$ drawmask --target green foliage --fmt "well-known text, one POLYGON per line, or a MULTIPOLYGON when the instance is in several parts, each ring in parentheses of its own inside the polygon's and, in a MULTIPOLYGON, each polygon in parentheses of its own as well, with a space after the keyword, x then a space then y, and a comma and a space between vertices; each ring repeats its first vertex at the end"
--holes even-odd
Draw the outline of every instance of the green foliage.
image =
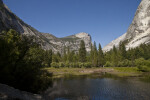
POLYGON ((143 58, 138 58, 140 59, 136 59, 135 62, 136 66, 140 69, 139 70, 146 72, 146 71, 150 71, 150 60, 146 60, 143 58))
POLYGON ((86 51, 85 44, 83 40, 81 40, 79 52, 79 61, 82 62, 86 62, 86 51))
POLYGON ((150 68, 148 66, 142 65, 144 66, 138 66, 139 70, 145 72, 149 72, 150 70, 150 68))
POLYGON ((113 65, 111 62, 107 61, 104 66, 107 67, 112 67, 113 65))
POLYGON ((92 66, 91 62, 86 62, 85 64, 84 62, 84 67, 87 68, 91 68, 92 66))
POLYGON ((127 59, 126 58, 126 53, 125 42, 120 42, 119 47, 119 52, 121 60, 127 59))
POLYGON ((65 62, 67 63, 62 62, 56 63, 57 62, 52 62, 51 65, 51 67, 57 68, 61 68, 65 67, 70 68, 68 67, 79 68, 84 68, 82 67, 87 68, 91 68, 92 66, 93 65, 89 62, 83 63, 80 62, 74 63, 65 62))
POLYGON ((42 90, 45 88, 47 81, 47 77, 43 76, 45 75, 44 73, 46 72, 41 72, 40 68, 41 68, 43 60, 43 50, 39 48, 39 46, 35 43, 33 41, 34 38, 32 37, 27 38, 26 36, 18 34, 17 32, 13 30, 8 30, 10 31, 1 33, 0 42, 0 82, 3 83, 10 85, 16 88, 32 92, 37 92, 42 90), (44 85, 45 85, 45 86, 41 86, 44 85))
POLYGON ((125 42, 120 42, 119 46, 118 48, 114 47, 113 48, 113 49, 108 52, 107 51, 104 55, 105 61, 106 61, 105 66, 120 67, 135 67, 135 66, 139 67, 144 66, 148 66, 146 67, 150 66, 148 63, 149 62, 148 59, 150 59, 150 52, 149 54, 150 49, 150 45, 145 44, 141 44, 139 47, 132 49, 128 49, 130 50, 126 51, 125 46, 125 42))
POLYGON ((119 61, 118 63, 118 67, 132 67, 132 62, 127 59, 126 59, 122 61, 119 61))
POLYGON ((62 62, 60 62, 59 65, 59 67, 65 67, 65 64, 62 62))
POLYGON ((59 63, 55 62, 52 62, 51 65, 51 67, 58 68, 59 68, 59 63))
POLYGON ((47 78, 48 73, 40 69, 43 67, 48 67, 61 68, 65 67, 68 68, 72 67, 75 68, 81 68, 102 67, 102 66, 109 67, 132 67, 137 66, 139 70, 144 71, 150 71, 150 52, 149 54, 150 49, 150 45, 143 44, 139 47, 126 51, 124 42, 121 42, 118 48, 117 49, 114 45, 113 49, 108 52, 104 53, 103 52, 100 43, 97 51, 96 41, 93 46, 91 43, 91 50, 88 54, 86 51, 85 45, 84 41, 81 41, 80 45, 79 52, 77 52, 71 51, 69 47, 64 47, 64 53, 60 55, 60 52, 54 53, 50 50, 44 50, 38 45, 34 42, 32 42, 36 39, 33 37, 27 37, 23 35, 19 34, 15 31, 14 30, 10 30, 7 32, 2 32, 0 38, 0 82, 3 83, 13 86, 16 88, 32 92, 36 92, 45 89, 48 83, 47 78))
POLYGON ((66 62, 65 63, 65 67, 70 67, 70 63, 68 61, 66 62))
POLYGON ((93 67, 98 67, 98 53, 96 43, 94 40, 93 52, 93 56, 92 63, 93 67))
POLYGON ((44 59, 44 63, 46 67, 51 67, 52 59, 52 50, 48 50, 45 52, 44 59))
POLYGON ((58 54, 54 54, 53 52, 52 57, 52 62, 58 62, 56 63, 60 62, 61 58, 58 54))
POLYGON ((103 66, 105 62, 104 59, 104 55, 100 44, 99 43, 98 56, 98 66, 103 66))

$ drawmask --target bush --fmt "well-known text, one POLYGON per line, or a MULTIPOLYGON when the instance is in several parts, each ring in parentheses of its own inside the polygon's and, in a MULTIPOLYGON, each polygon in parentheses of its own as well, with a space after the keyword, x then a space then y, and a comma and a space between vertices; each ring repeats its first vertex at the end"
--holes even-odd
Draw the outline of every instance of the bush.
POLYGON ((79 68, 79 63, 74 63, 74 66, 72 67, 79 68))
POLYGON ((84 63, 79 62, 79 68, 80 68, 84 67, 84 63))
POLYGON ((118 67, 131 67, 132 66, 132 62, 127 59, 124 60, 119 62, 118 63, 118 67))
POLYGON ((59 65, 59 67, 64 67, 65 66, 63 62, 60 62, 59 65))
POLYGON ((137 68, 141 71, 145 72, 149 72, 150 71, 150 67, 149 69, 147 66, 140 66, 137 68))
POLYGON ((145 72, 150 71, 150 60, 146 60, 143 58, 138 58, 140 59, 136 59, 135 62, 136 65, 139 69, 140 70, 145 72))
POLYGON ((113 66, 111 62, 107 61, 105 65, 103 66, 108 67, 112 67, 113 66))
POLYGON ((55 62, 52 62, 51 65, 51 67, 58 68, 59 68, 59 64, 55 62))
POLYGON ((140 58, 135 60, 135 64, 137 67, 145 65, 145 59, 144 58, 140 58))
POLYGON ((65 67, 70 67, 70 65, 68 61, 65 63, 65 67))
POLYGON ((84 67, 89 68, 93 67, 91 66, 93 65, 89 62, 85 62, 87 63, 84 63, 84 67))

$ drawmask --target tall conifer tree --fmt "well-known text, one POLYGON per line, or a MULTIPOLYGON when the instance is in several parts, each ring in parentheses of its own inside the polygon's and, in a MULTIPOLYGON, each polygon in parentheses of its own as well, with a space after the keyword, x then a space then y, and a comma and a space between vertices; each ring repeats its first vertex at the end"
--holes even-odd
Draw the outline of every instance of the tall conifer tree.
POLYGON ((86 51, 85 44, 83 40, 81 40, 79 52, 79 61, 82 62, 86 62, 86 51))
POLYGON ((94 40, 93 54, 93 66, 96 67, 98 66, 98 55, 96 43, 94 40))
POLYGON ((103 66, 104 64, 104 56, 100 43, 99 43, 98 56, 98 64, 99 66, 103 66))

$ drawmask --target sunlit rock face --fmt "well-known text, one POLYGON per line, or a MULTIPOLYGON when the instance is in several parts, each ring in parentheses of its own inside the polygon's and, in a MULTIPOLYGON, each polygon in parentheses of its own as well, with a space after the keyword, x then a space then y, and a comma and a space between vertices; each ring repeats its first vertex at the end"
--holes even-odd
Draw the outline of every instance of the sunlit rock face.
MULTIPOLYGON (((61 38, 58 38, 52 35, 53 34, 50 34, 46 33, 48 34, 43 33, 43 36, 48 39, 48 43, 49 41, 54 48, 54 51, 63 53, 64 48, 65 48, 69 47, 71 51, 73 51, 77 52, 80 47, 80 43, 82 39, 85 43, 85 46, 88 53, 90 50, 91 40, 91 36, 87 33, 80 33, 73 35, 61 38)), ((45 47, 47 46, 42 47, 45 48, 45 47)))
POLYGON ((47 50, 51 49, 55 52, 63 52, 64 48, 65 47, 69 47, 71 50, 78 51, 80 42, 82 40, 84 40, 87 51, 90 51, 91 40, 91 36, 89 34, 85 33, 84 32, 69 36, 62 38, 58 38, 52 35, 53 34, 46 33, 42 33, 32 27, 24 22, 19 18, 12 12, 10 10, 5 4, 3 4, 2 0, 0 0, 0 32, 4 30, 13 29, 14 29, 18 32, 22 34, 28 35, 32 35, 36 37, 36 42, 40 44, 43 49, 47 50))
POLYGON ((116 48, 118 46, 118 42, 127 40, 128 41, 126 45, 126 49, 128 50, 130 48, 134 48, 144 43, 145 44, 149 44, 150 42, 150 0, 142 0, 135 14, 135 16, 130 26, 127 31, 127 33, 126 33, 122 36, 113 41, 107 45, 103 48, 103 52, 104 50, 105 52, 110 50, 115 44, 116 48))
POLYGON ((110 51, 113 47, 113 46, 118 47, 120 42, 125 40, 126 38, 126 34, 128 33, 126 33, 124 34, 118 38, 114 40, 107 45, 103 48, 103 51, 106 52, 110 51))

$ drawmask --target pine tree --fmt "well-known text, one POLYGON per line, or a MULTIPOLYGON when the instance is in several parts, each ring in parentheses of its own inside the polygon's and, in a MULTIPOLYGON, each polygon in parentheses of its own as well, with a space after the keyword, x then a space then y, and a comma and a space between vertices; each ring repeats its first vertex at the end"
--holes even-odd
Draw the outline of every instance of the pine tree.
POLYGON ((93 66, 96 67, 98 66, 98 55, 96 43, 94 40, 93 54, 93 66))
POLYGON ((45 51, 44 62, 49 66, 47 67, 51 67, 52 59, 52 50, 49 50, 45 51))
POLYGON ((62 59, 63 57, 63 62, 66 62, 67 61, 67 57, 66 48, 65 46, 63 51, 63 55, 62 59))
POLYGON ((99 43, 98 56, 98 66, 103 66, 104 64, 104 55, 100 44, 99 43))
POLYGON ((90 55, 90 62, 93 63, 93 47, 92 42, 90 48, 91 48, 90 55))
POLYGON ((85 44, 83 40, 81 40, 79 51, 79 61, 82 62, 86 62, 86 51, 85 44))
POLYGON ((121 59, 122 60, 126 59, 126 55, 127 55, 126 51, 125 42, 120 42, 119 45, 119 51, 121 59))
POLYGON ((70 60, 70 47, 68 45, 67 50, 67 62, 71 61, 70 60))
POLYGON ((75 52, 73 51, 71 51, 68 56, 68 58, 69 62, 73 62, 75 54, 75 52))

